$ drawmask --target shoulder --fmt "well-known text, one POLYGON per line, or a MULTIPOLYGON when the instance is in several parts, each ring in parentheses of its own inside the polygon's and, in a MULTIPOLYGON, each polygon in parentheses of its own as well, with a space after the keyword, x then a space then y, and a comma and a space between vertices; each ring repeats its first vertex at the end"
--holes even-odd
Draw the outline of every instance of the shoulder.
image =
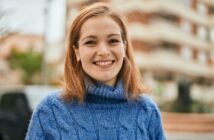
MULTIPOLYGON (((56 104, 60 104, 59 99, 60 91, 56 91, 56 92, 51 93, 43 99, 37 106, 32 115, 29 126, 28 130, 27 139, 31 139, 33 137, 37 138, 38 137, 46 137, 52 139, 51 135, 52 137, 53 135, 56 139, 60 139, 60 135, 58 133, 58 126, 56 121, 55 115, 58 116, 57 113, 53 113, 53 106, 54 102, 59 102, 56 104)), ((60 114, 59 112, 58 114, 60 114)))
POLYGON ((165 139, 163 128, 162 124, 161 113, 157 105, 153 99, 149 96, 148 95, 144 95, 139 98, 139 101, 142 107, 140 109, 145 111, 139 115, 139 124, 143 121, 148 123, 147 126, 149 134, 152 140, 153 139, 165 139), (145 119, 145 114, 147 114, 147 119, 145 119))
MULTIPOLYGON (((66 107, 66 103, 61 99, 61 96, 60 96, 63 91, 62 90, 60 91, 52 92, 42 100, 34 111, 33 116, 36 116, 39 120, 42 126, 44 132, 49 132, 50 128, 52 131, 58 130, 59 124, 66 124, 65 121, 69 116, 69 115, 68 111, 66 107), (52 129, 53 127, 53 130, 52 129)), ((57 132, 53 132, 56 133, 57 135, 57 132)), ((62 125, 65 126, 67 125, 62 125)))
POLYGON ((64 90, 57 90, 59 91, 55 91, 50 93, 43 99, 42 99, 36 108, 34 112, 38 112, 38 111, 51 109, 53 106, 53 105, 58 106, 62 105, 63 103, 63 102, 60 96, 63 91, 64 90))
POLYGON ((158 110, 158 107, 156 103, 153 99, 151 99, 153 98, 148 95, 141 95, 138 100, 143 108, 147 110, 158 110))
POLYGON ((151 97, 147 95, 144 95, 140 96, 138 100, 139 100, 139 103, 141 107, 139 108, 141 108, 141 112, 143 112, 142 114, 146 115, 144 114, 146 114, 148 118, 151 118, 148 120, 157 120, 157 121, 161 120, 161 113, 156 103, 152 98, 153 97, 151 97))
MULTIPOLYGON (((136 105, 137 103, 137 108, 139 109, 138 112, 138 119, 139 123, 143 123, 142 122, 146 123, 150 123, 151 120, 159 120, 161 115, 158 107, 154 100, 150 96, 143 94, 145 95, 140 96, 135 103, 136 105)), ((145 124, 148 125, 150 124, 145 124)))

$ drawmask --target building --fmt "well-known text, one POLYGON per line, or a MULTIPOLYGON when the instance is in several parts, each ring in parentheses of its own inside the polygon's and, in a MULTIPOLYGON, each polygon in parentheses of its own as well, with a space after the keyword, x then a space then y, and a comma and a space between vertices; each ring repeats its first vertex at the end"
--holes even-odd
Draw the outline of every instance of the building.
MULTIPOLYGON (((140 69, 143 73, 145 81, 148 85, 152 87, 158 96, 159 101, 168 99, 171 100, 177 97, 177 85, 184 80, 190 81, 192 83, 191 94, 195 99, 200 99, 203 95, 203 99, 207 101, 214 101, 212 94, 214 90, 213 86, 214 82, 214 0, 125 0, 104 0, 104 2, 108 2, 114 6, 127 17, 131 39, 134 47, 136 60, 140 69)), ((67 14, 68 18, 68 26, 72 19, 83 6, 99 1, 97 0, 83 0, 79 1, 75 0, 68 0, 68 9, 67 14)))

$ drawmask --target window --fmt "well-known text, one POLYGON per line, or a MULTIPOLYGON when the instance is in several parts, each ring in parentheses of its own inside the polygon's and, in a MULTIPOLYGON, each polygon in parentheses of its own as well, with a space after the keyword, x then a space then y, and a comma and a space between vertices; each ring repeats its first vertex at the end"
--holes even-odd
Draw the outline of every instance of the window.
POLYGON ((198 2, 196 5, 196 9, 197 9, 199 13, 206 15, 208 13, 208 9, 204 3, 202 3, 198 2))
POLYGON ((199 26, 197 29, 197 36, 202 40, 207 40, 208 36, 208 32, 206 27, 203 26, 199 26))
POLYGON ((189 21, 183 20, 182 20, 180 24, 182 31, 184 31, 186 33, 191 33, 192 29, 191 23, 189 21))
POLYGON ((207 57, 205 52, 204 51, 200 51, 198 54, 198 58, 197 58, 199 63, 201 64, 205 64, 206 62, 207 57))
POLYGON ((213 44, 214 42, 214 27, 210 29, 210 39, 213 44))
POLYGON ((188 60, 192 59, 192 52, 191 48, 190 48, 187 46, 182 46, 181 52, 181 56, 186 60, 188 60))

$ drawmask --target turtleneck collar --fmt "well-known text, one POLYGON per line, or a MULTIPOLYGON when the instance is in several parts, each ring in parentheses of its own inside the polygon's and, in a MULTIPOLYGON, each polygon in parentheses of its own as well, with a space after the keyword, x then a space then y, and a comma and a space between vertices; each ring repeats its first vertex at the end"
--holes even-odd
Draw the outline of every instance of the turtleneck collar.
POLYGON ((96 82, 96 83, 91 80, 92 79, 86 78, 83 80, 85 81, 86 93, 85 101, 87 102, 98 103, 115 103, 122 102, 127 100, 127 98, 125 94, 124 85, 122 80, 117 80, 117 82, 115 86, 114 87, 104 84, 96 82))

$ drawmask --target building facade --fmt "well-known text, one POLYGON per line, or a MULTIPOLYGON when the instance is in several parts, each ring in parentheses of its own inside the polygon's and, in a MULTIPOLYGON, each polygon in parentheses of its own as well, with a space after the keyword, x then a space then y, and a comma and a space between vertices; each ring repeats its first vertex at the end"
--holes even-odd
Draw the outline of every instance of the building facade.
MULTIPOLYGON (((111 4, 127 18, 128 22, 128 27, 135 53, 136 61, 143 75, 146 84, 152 87, 158 96, 159 101, 168 99, 171 100, 177 97, 177 92, 178 84, 187 81, 191 83, 191 94, 194 98, 199 99, 203 96, 204 100, 209 101, 214 100, 211 94, 214 90, 212 85, 214 84, 214 0, 125 0, 103 0, 103 2, 107 2, 111 4)), ((68 27, 73 18, 83 6, 97 2, 100 0, 68 0, 67 23, 68 27)))

